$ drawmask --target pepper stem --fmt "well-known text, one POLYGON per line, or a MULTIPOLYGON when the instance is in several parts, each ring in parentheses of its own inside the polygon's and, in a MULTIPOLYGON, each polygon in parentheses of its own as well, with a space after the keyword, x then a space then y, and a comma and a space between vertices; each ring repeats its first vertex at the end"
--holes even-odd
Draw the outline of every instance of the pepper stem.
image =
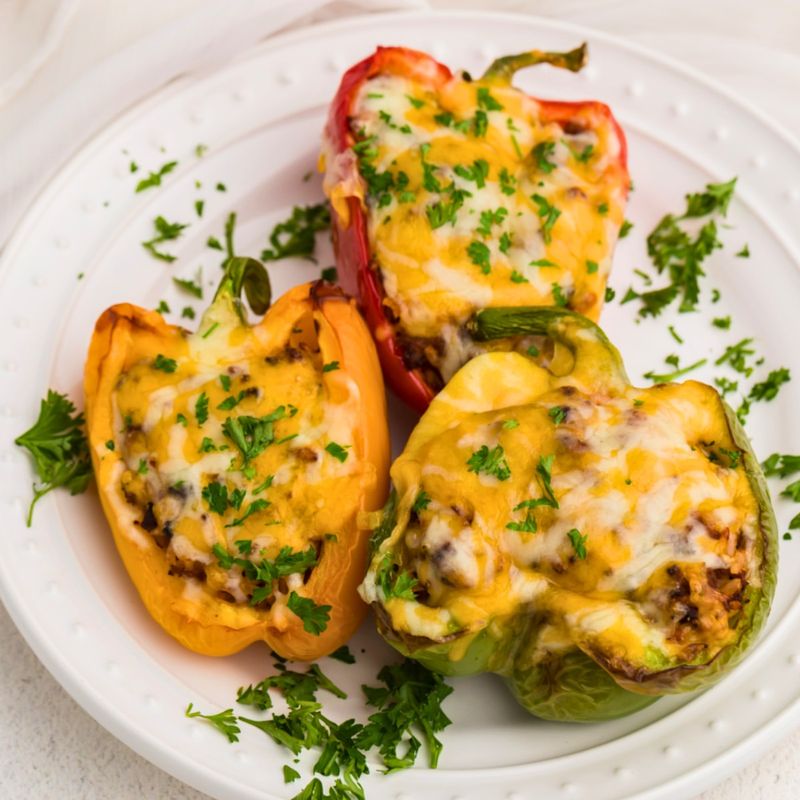
POLYGON ((588 45, 584 43, 579 47, 567 52, 553 52, 534 50, 514 55, 505 56, 497 59, 492 63, 483 75, 481 80, 490 81, 509 84, 514 75, 519 69, 544 63, 574 72, 578 72, 588 62, 588 45))
POLYGON ((588 385, 604 378, 607 385, 620 385, 628 382, 620 354, 597 325, 582 315, 566 310, 549 307, 524 307, 486 308, 476 313, 467 323, 467 330, 475 340, 482 341, 535 334, 546 336, 563 345, 573 354, 574 362, 570 375, 579 381, 585 377, 588 385))
POLYGON ((233 256, 226 261, 224 266, 225 274, 215 294, 212 306, 224 299, 232 301, 241 319, 245 321, 244 310, 241 296, 243 289, 249 305, 255 314, 264 314, 269 307, 271 300, 271 286, 268 273, 264 266, 257 260, 249 257, 233 256))

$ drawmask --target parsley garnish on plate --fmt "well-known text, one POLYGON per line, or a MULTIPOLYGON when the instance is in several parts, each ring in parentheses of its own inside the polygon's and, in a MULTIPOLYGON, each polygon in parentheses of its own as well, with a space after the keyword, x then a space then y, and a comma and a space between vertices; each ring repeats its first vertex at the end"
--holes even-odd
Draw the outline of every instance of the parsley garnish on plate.
POLYGON ((277 224, 270 233, 269 240, 271 247, 262 251, 261 259, 265 261, 273 261, 295 256, 314 261, 316 233, 328 229, 331 221, 330 214, 327 204, 321 203, 315 205, 294 207, 289 218, 277 224))
POLYGON ((195 281, 188 279, 182 279, 173 277, 173 283, 180 289, 198 299, 203 299, 203 289, 199 280, 195 281))
POLYGON ((712 219, 704 223, 694 236, 688 231, 684 221, 715 214, 725 217, 737 183, 735 178, 728 182, 717 184, 707 184, 705 192, 686 195, 686 209, 681 216, 666 214, 647 238, 647 250, 658 274, 666 274, 670 280, 666 286, 636 295, 642 302, 639 312, 639 316, 657 316, 674 301, 680 297, 679 311, 683 313, 696 310, 700 295, 700 280, 705 274, 701 264, 714 250, 723 247, 718 235, 716 222, 712 219))
POLYGON ((200 718, 207 721, 221 732, 228 738, 229 742, 234 743, 239 741, 239 734, 241 731, 238 725, 232 709, 227 709, 216 714, 207 715, 193 709, 193 704, 189 703, 185 711, 185 716, 191 718, 200 718))
POLYGON ((340 647, 332 653, 331 653, 329 657, 347 664, 352 664, 356 663, 356 660, 346 643, 340 647))
MULTIPOLYGON (((177 161, 172 161, 164 164, 155 172, 150 172, 147 177, 139 181, 135 189, 136 194, 150 188, 160 186, 162 182, 162 178, 174 170, 178 163, 177 161)), ((136 169, 131 168, 131 172, 136 172, 138 168, 136 169)), ((132 164, 132 167, 136 165, 132 164)))
POLYGON ((33 486, 33 496, 26 519, 27 526, 31 526, 34 507, 40 498, 53 489, 63 487, 69 490, 72 496, 86 491, 92 472, 87 440, 84 431, 84 419, 81 413, 75 414, 75 406, 66 396, 49 389, 46 398, 41 401, 38 419, 30 429, 15 439, 16 444, 27 449, 33 458, 35 471, 41 483, 33 486))
POLYGON ((163 216, 159 215, 154 219, 154 226, 156 234, 152 239, 142 242, 142 246, 155 258, 170 263, 176 261, 176 256, 157 249, 156 245, 179 238, 183 231, 188 225, 175 222, 168 222, 163 216))

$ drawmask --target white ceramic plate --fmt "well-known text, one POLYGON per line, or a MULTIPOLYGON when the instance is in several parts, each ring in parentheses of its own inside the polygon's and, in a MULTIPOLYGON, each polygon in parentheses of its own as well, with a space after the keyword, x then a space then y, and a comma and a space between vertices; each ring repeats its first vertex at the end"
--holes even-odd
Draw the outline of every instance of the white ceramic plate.
MULTIPOLYGON (((201 264, 209 286, 218 278, 219 254, 204 247, 208 235, 220 235, 228 211, 238 212, 237 245, 240 252, 259 253, 272 226, 295 205, 320 199, 319 180, 301 180, 314 167, 323 115, 343 69, 382 44, 403 44, 429 51, 451 65, 479 71, 495 55, 538 47, 565 50, 588 38, 592 63, 579 77, 540 67, 520 74, 517 84, 533 93, 558 98, 597 98, 610 103, 629 136, 631 171, 637 185, 627 213, 637 227, 618 249, 611 282, 620 298, 646 260, 643 237, 666 211, 682 209, 684 193, 738 174, 739 188, 723 237, 728 245, 709 259, 707 283, 723 293, 712 315, 732 314, 734 328, 726 333, 710 326, 711 310, 635 324, 633 307, 610 303, 601 322, 622 351, 634 381, 676 350, 683 360, 718 356, 727 344, 752 335, 765 362, 754 380, 783 365, 799 378, 797 304, 800 293, 800 151, 787 135, 729 94, 677 65, 602 35, 524 16, 415 14, 350 19, 275 39, 214 74, 192 77, 173 84, 125 116, 85 148, 39 197, 9 244, 0 269, 0 494, 4 522, 0 545, 0 589, 4 602, 34 650, 67 690, 109 730, 151 761, 205 792, 224 798, 289 797, 298 790, 283 785, 280 769, 287 756, 257 730, 244 730, 240 743, 230 747, 214 729, 182 716, 188 700, 207 710, 230 707, 238 686, 261 678, 271 667, 266 648, 257 647, 222 661, 185 652, 148 619, 121 566, 93 492, 75 499, 56 492, 39 505, 32 530, 23 525, 32 480, 26 456, 11 441, 29 425, 48 385, 79 399, 83 360, 95 318, 109 304, 127 299, 152 308, 164 297, 176 311, 186 303, 171 287, 172 275, 191 277, 201 264), (155 215, 193 224, 173 249, 180 259, 171 267, 147 257, 139 242, 150 237, 155 215), (133 194, 141 174, 174 157, 181 163, 160 189, 133 194), (671 322, 687 343, 679 348, 666 331, 671 322), (753 255, 748 261, 733 257, 745 242, 753 255), (205 216, 198 221, 192 205, 205 198, 205 216), (202 160, 193 155, 198 142, 210 147, 202 160), (128 172, 131 159, 141 165, 138 174, 128 172)), ((779 587, 768 630, 746 662, 716 687, 699 696, 666 699, 629 718, 591 727, 546 723, 527 717, 493 676, 461 680, 445 708, 452 718, 439 771, 418 769, 384 778, 376 768, 365 781, 368 798, 432 798, 680 798, 711 784, 759 753, 800 719, 800 576, 798 542, 783 542, 779 587)), ((755 404, 748 426, 759 454, 800 451, 797 386, 790 382, 772 404, 755 404)), ((392 654, 366 624, 352 645, 359 664, 324 663, 324 669, 350 692, 350 700, 332 702, 325 712, 338 719, 365 715, 359 689, 392 654)), ((282 262, 269 267, 276 291, 318 275, 320 267, 304 262, 282 262)), ((391 413, 398 446, 412 419, 396 406, 391 413)), ((777 512, 785 527, 790 506, 780 501, 777 512)), ((708 381, 722 369, 699 372, 708 381)))

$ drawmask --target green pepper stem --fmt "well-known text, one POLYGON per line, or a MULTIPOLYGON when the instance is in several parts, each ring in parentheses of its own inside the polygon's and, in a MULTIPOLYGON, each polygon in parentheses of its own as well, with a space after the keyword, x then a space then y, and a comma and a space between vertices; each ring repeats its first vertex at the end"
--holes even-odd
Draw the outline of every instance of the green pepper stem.
POLYGON ((597 325, 582 315, 567 310, 550 307, 522 307, 486 308, 476 313, 467 323, 467 330, 476 341, 483 341, 517 336, 534 335, 545 336, 567 347, 574 357, 574 365, 570 374, 576 378, 586 377, 589 383, 605 380, 609 384, 619 385, 629 383, 619 352, 597 325))
POLYGON ((225 272, 211 303, 204 313, 197 332, 205 338, 221 326, 225 327, 248 324, 241 296, 243 290, 252 311, 257 314, 264 314, 270 306, 271 298, 271 286, 268 272, 258 260, 248 257, 230 256, 223 265, 225 272))
POLYGON ((579 47, 567 52, 551 52, 534 50, 514 55, 505 56, 497 59, 492 63, 483 75, 481 80, 503 83, 510 83, 516 71, 529 66, 545 63, 555 67, 577 72, 588 62, 588 45, 584 43, 579 47))

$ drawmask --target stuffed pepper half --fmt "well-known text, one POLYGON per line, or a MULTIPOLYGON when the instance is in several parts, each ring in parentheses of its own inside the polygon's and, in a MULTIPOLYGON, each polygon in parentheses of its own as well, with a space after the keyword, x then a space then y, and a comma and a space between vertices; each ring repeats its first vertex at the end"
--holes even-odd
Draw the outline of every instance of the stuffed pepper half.
POLYGON ((395 489, 374 536, 372 562, 360 591, 376 611, 379 631, 395 647, 439 673, 466 674, 489 671, 502 674, 523 706, 538 717, 588 722, 620 716, 645 706, 658 696, 709 686, 741 658, 767 618, 776 579, 777 551, 775 521, 759 465, 735 416, 713 388, 693 381, 637 389, 628 382, 618 354, 595 324, 569 311, 530 308, 485 310, 472 319, 470 329, 479 340, 527 332, 547 336, 556 343, 546 367, 516 352, 484 353, 467 364, 432 402, 391 471, 395 489))
POLYGON ((263 266, 249 259, 234 258, 196 334, 167 324, 159 314, 127 304, 113 305, 98 320, 86 363, 85 382, 88 435, 101 501, 125 566, 150 614, 165 630, 190 649, 209 655, 228 655, 260 639, 287 659, 315 659, 342 645, 358 626, 365 609, 355 590, 366 565, 367 531, 358 524, 359 513, 383 505, 388 477, 388 435, 380 370, 371 338, 351 299, 319 283, 297 286, 281 298, 256 326, 247 325, 239 296, 244 287, 253 310, 262 314, 269 305, 269 282, 263 266))
POLYGON ((454 74, 426 54, 403 48, 383 48, 345 73, 333 101, 323 139, 324 186, 332 207, 335 249, 341 281, 348 291, 358 293, 367 322, 373 331, 387 382, 400 397, 420 411, 468 358, 487 349, 509 349, 508 343, 476 341, 464 324, 477 309, 499 306, 560 305, 597 319, 603 302, 612 253, 623 219, 629 183, 624 135, 605 104, 597 102, 559 102, 534 99, 510 85, 516 69, 542 63, 575 71, 585 64, 586 46, 567 53, 531 52, 496 60, 480 79, 454 74))

